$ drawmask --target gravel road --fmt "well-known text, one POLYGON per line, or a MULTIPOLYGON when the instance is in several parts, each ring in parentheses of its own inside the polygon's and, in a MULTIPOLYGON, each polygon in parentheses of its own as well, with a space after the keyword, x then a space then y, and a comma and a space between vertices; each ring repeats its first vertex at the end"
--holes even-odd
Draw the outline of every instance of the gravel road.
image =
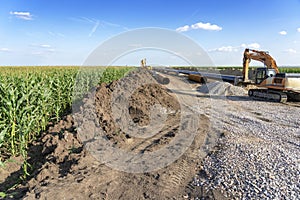
MULTIPOLYGON (((204 159, 202 167, 204 171, 194 178, 194 185, 199 186, 204 186, 208 189, 220 189, 229 199, 300 199, 300 122, 299 120, 300 104, 296 103, 282 104, 251 99, 239 88, 234 86, 230 86, 226 83, 208 83, 208 87, 210 92, 212 109, 208 114, 213 121, 214 128, 225 136, 218 139, 216 150, 204 159)), ((203 98, 203 103, 207 103, 203 98)), ((202 87, 199 92, 203 91, 202 87)))

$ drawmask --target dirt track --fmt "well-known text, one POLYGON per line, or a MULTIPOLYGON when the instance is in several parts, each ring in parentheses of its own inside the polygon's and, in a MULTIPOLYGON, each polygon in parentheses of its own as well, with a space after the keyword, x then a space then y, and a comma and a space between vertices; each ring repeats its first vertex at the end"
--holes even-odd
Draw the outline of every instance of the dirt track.
MULTIPOLYGON (((155 152, 170 144, 177 137, 181 134, 179 124, 182 116, 197 116, 197 129, 192 143, 179 159, 167 166, 153 171, 142 173, 130 173, 117 170, 99 162, 94 155, 83 149, 82 143, 83 137, 79 134, 71 116, 67 116, 59 123, 50 127, 48 132, 43 134, 42 138, 33 146, 30 153, 35 169, 33 176, 27 183, 10 190, 11 194, 15 193, 13 198, 38 199, 192 199, 196 197, 207 199, 226 199, 221 192, 227 192, 226 188, 218 187, 207 187, 213 185, 208 175, 215 173, 215 169, 208 169, 207 166, 213 165, 213 158, 223 149, 219 144, 218 140, 232 141, 243 144, 250 144, 255 140, 268 140, 263 136, 257 135, 255 130, 261 127, 267 126, 282 115, 273 116, 274 112, 270 110, 279 104, 273 103, 252 101, 244 94, 240 94, 241 90, 226 84, 213 85, 214 95, 200 93, 196 90, 204 91, 198 84, 191 84, 182 78, 170 76, 171 82, 166 88, 155 84, 147 84, 135 91, 129 100, 128 116, 136 124, 143 126, 151 124, 151 108, 157 104, 162 105, 166 112, 164 125, 158 133, 150 137, 144 138, 133 137, 129 135, 120 128, 120 124, 114 123, 110 103, 118 84, 102 85, 96 91, 96 102, 90 99, 85 99, 79 117, 88 118, 92 115, 89 109, 94 105, 96 109, 96 115, 107 141, 117 147, 128 151, 142 154, 155 152), (256 107, 262 109, 257 112, 256 107), (266 116, 263 110, 267 110, 266 116)), ((151 79, 150 75, 141 73, 119 85, 128 88, 135 83, 129 80, 140 80, 151 79)), ((289 118, 278 120, 282 124, 287 128, 297 126, 297 116, 294 122, 289 118), (284 125, 289 120, 290 126, 284 125)), ((0 186, 1 189, 10 184, 17 173, 7 178, 0 186)), ((286 105, 279 105, 280 112, 284 112, 286 105)), ((272 139, 272 130, 265 132, 272 139)), ((77 120, 75 124, 80 125, 83 121, 77 120)), ((121 103, 122 99, 115 98, 121 103)), ((219 178, 220 174, 214 175, 219 178)))

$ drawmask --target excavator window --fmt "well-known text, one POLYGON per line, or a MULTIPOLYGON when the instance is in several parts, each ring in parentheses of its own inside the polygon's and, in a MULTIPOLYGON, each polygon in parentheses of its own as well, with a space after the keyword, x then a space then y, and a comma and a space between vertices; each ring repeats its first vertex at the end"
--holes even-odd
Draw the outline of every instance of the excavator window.
POLYGON ((256 78, 255 83, 258 84, 259 84, 264 80, 269 77, 277 76, 276 75, 276 71, 273 69, 262 68, 258 68, 256 71, 256 78))
POLYGON ((266 77, 267 76, 266 71, 265 69, 258 69, 256 75, 256 82, 255 80, 256 84, 260 84, 266 77))

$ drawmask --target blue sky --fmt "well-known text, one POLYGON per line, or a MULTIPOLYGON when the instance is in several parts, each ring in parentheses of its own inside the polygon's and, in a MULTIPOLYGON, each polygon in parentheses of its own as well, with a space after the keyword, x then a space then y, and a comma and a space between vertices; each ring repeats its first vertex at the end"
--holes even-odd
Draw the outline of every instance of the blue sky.
MULTIPOLYGON (((300 65, 300 0, 251 0, 247 1, 233 0, 222 1, 218 0, 188 0, 184 1, 158 0, 131 0, 126 1, 116 0, 104 1, 98 0, 0 0, 0 65, 79 65, 83 64, 88 55, 102 43, 114 36, 127 31, 145 27, 158 27, 173 30, 190 38, 202 47, 209 55, 215 65, 241 65, 242 53, 245 47, 269 51, 280 66, 300 65)), ((179 64, 163 56, 159 56, 161 60, 156 60, 152 63, 157 63, 174 65, 179 64)), ((139 65, 139 61, 124 59, 122 65, 139 65)), ((253 62, 256 66, 261 64, 253 62)))

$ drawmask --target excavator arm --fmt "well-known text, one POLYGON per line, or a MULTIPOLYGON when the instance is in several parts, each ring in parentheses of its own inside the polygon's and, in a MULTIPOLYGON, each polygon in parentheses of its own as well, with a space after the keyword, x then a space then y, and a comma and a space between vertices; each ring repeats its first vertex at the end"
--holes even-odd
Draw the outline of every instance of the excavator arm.
POLYGON ((264 63, 265 66, 270 69, 274 69, 276 73, 279 73, 279 71, 275 60, 265 51, 260 51, 246 48, 244 52, 243 63, 243 76, 244 82, 248 82, 249 80, 248 76, 249 74, 249 64, 251 61, 251 59, 259 61, 263 63, 264 63))

